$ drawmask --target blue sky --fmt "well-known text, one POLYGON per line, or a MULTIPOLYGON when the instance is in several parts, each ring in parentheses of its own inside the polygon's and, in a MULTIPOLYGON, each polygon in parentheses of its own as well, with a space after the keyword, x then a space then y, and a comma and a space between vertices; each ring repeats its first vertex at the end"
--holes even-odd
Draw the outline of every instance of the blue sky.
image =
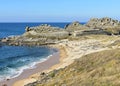
POLYGON ((69 22, 77 20, 82 22, 86 21, 90 18, 97 17, 99 18, 104 17, 111 17, 115 19, 119 19, 120 21, 120 0, 0 0, 0 22, 69 22))

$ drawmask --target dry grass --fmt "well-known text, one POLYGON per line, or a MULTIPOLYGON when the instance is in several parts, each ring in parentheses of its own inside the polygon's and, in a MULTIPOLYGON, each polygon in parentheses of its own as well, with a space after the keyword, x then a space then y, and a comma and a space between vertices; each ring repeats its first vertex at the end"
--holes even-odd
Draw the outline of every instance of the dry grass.
POLYGON ((53 71, 52 74, 52 79, 50 79, 45 82, 41 84, 37 84, 36 86, 120 86, 120 55, 120 49, 116 49, 114 50, 109 50, 96 53, 91 54, 84 56, 81 58, 76 60, 74 63, 63 69, 61 69, 56 73, 55 73, 53 77, 53 71))

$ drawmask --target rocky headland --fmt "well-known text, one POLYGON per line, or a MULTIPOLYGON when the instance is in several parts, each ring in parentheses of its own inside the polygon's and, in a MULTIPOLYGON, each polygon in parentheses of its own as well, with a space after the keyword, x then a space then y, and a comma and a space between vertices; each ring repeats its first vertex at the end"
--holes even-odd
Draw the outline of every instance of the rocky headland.
POLYGON ((92 35, 90 34, 95 35, 95 34, 98 35, 119 35, 120 33, 120 22, 118 20, 114 20, 110 18, 106 17, 104 18, 100 18, 102 19, 94 18, 89 20, 91 21, 89 21, 85 24, 81 24, 77 21, 70 24, 67 24, 64 28, 54 27, 50 25, 45 24, 39 25, 41 26, 30 27, 26 27, 25 29, 25 33, 23 35, 10 37, 4 38, 0 40, 3 43, 5 43, 9 45, 45 45, 54 44, 60 42, 60 40, 67 39, 69 39, 81 36, 88 35, 92 35))
POLYGON ((120 78, 119 58, 120 54, 120 35, 120 22, 117 20, 112 19, 107 17, 103 18, 99 18, 101 19, 95 18, 89 20, 86 24, 82 24, 77 21, 74 22, 66 25, 64 28, 54 27, 46 24, 34 27, 26 27, 25 32, 25 33, 19 36, 9 37, 1 39, 1 43, 11 45, 21 46, 26 45, 31 45, 29 46, 36 45, 46 45, 51 47, 58 48, 60 51, 60 63, 54 66, 47 70, 38 73, 29 77, 29 78, 19 81, 14 84, 14 86, 66 86, 102 86, 119 86, 120 84, 119 80, 120 78))

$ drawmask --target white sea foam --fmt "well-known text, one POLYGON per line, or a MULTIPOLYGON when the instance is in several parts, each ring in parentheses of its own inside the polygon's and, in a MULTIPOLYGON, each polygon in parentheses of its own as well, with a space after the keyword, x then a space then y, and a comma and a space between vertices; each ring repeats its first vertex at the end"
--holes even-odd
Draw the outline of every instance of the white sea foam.
MULTIPOLYGON (((8 68, 9 74, 0 75, 0 81, 13 78, 20 76, 23 72, 24 70, 28 69, 32 69, 36 68, 36 65, 47 60, 48 59, 52 56, 54 55, 52 54, 46 57, 47 58, 42 58, 38 61, 34 62, 32 62, 29 64, 15 69, 13 68, 8 68)), ((23 60, 23 59, 22 58, 22 60, 23 60)))

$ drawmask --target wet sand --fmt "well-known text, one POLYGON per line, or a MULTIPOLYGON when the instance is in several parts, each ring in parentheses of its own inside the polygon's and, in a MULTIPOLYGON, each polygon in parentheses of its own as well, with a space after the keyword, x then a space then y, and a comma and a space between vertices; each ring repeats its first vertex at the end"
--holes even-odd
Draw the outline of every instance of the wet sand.
MULTIPOLYGON (((13 85, 16 81, 23 80, 30 77, 31 75, 42 72, 43 70, 47 70, 48 69, 54 65, 59 63, 59 57, 60 59, 59 52, 58 52, 54 54, 45 61, 40 63, 36 64, 36 68, 32 69, 28 69, 24 70, 22 74, 19 76, 15 78, 12 78, 12 79, 0 82, 0 86, 4 86, 5 83, 7 86, 13 86, 13 85)), ((35 80, 33 76, 33 80, 31 77, 32 80, 30 82, 37 80, 36 79, 35 80)), ((24 83, 26 83, 25 81, 24 83)))

